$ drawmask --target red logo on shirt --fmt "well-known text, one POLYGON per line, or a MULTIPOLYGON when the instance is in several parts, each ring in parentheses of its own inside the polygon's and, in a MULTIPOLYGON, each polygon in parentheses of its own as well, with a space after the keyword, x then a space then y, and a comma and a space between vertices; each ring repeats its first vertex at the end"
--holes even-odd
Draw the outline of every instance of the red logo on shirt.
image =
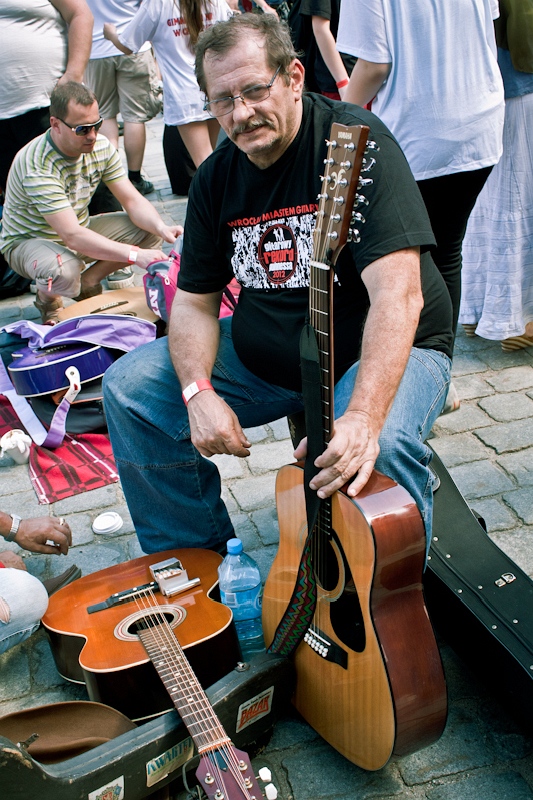
POLYGON ((296 240, 290 227, 283 224, 276 224, 267 228, 260 240, 258 246, 258 259, 265 270, 269 281, 275 284, 285 283, 294 274, 297 264, 297 249, 296 240))

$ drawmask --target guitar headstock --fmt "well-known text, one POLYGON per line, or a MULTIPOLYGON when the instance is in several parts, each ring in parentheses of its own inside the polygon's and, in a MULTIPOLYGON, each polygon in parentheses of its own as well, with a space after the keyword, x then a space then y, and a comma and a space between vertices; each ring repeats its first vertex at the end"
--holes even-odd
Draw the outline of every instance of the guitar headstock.
MULTIPOLYGON (((347 126, 334 122, 330 135, 324 173, 321 177, 322 183, 313 242, 314 259, 319 262, 333 265, 341 249, 350 237, 350 226, 356 222, 358 218, 354 208, 367 142, 369 128, 363 125, 347 126)), ((364 221, 359 214, 359 220, 364 221)))
POLYGON ((263 793, 260 788, 248 756, 245 752, 238 750, 231 743, 203 754, 197 770, 196 775, 201 787, 210 800, 251 800, 251 798, 273 800, 278 796, 276 788, 270 781, 271 777, 269 769, 259 770, 261 781, 265 784, 263 793))

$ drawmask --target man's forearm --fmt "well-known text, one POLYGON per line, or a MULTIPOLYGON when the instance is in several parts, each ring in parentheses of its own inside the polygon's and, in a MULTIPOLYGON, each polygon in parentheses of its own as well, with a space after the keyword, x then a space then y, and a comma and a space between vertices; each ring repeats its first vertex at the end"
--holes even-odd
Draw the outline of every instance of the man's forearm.
POLYGON ((64 82, 68 80, 82 83, 84 74, 90 55, 92 44, 93 16, 85 0, 52 0, 68 26, 68 42, 67 63, 65 71, 60 81, 64 82))
POLYGON ((220 302, 220 294, 205 296, 205 303, 199 300, 203 308, 193 306, 188 302, 187 293, 178 291, 172 309, 168 340, 170 355, 180 383, 183 389, 193 382, 204 379, 210 379, 218 350, 220 331, 217 313, 220 302))

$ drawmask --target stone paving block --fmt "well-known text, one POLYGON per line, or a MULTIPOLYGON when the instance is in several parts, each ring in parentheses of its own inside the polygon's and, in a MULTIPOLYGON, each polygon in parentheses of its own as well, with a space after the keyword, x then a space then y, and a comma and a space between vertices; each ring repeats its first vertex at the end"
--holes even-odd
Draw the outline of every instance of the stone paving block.
POLYGON ((251 517, 254 524, 257 527, 261 541, 266 545, 273 544, 278 544, 279 540, 279 528, 276 508, 274 506, 270 508, 265 508, 252 513, 251 517))
POLYGON ((57 670, 48 639, 47 637, 37 642, 32 648, 30 660, 34 682, 34 686, 37 691, 43 691, 64 685, 66 681, 63 679, 57 670))
POLYGON ((483 459, 487 456, 487 450, 470 432, 454 434, 435 438, 431 441, 431 446, 439 456, 444 464, 449 468, 461 464, 483 459))
POLYGON ((469 374, 480 373, 487 371, 487 364, 481 357, 470 354, 460 354, 454 354, 452 371, 454 383, 456 376, 469 375, 469 374))
POLYGON ((269 436, 269 432, 266 425, 262 425, 244 429, 250 443, 255 444, 255 443, 267 440, 269 436))
POLYGON ((500 347, 499 343, 494 342, 477 336, 469 337, 462 335, 462 328, 459 326, 455 343, 454 353, 479 353, 488 349, 495 350, 500 347))
POLYGON ((295 752, 291 752, 282 759, 283 767, 287 770, 294 800, 335 800, 360 798, 364 799, 401 796, 404 788, 393 766, 389 765, 376 772, 366 772, 352 764, 331 748, 319 741, 300 748, 295 752))
POLYGON ((517 515, 526 525, 533 525, 533 493, 530 487, 519 489, 515 491, 504 494, 503 499, 517 515))
POLYGON ((248 459, 243 459, 232 455, 222 454, 214 454, 209 460, 216 465, 219 470, 222 479, 240 478, 247 474, 245 463, 248 459))
POLYGON ((532 537, 532 530, 525 527, 521 527, 505 533, 499 533, 491 534, 491 538, 498 547, 522 569, 529 577, 533 579, 533 553, 531 545, 532 537))
POLYGON ((277 470, 288 463, 293 463, 295 460, 293 456, 293 448, 289 438, 285 440, 256 445, 251 449, 251 453, 247 460, 248 465, 253 475, 260 474, 267 471, 277 470))
POLYGON ((239 508, 237 503, 235 499, 226 486, 222 485, 221 497, 225 504, 228 512, 232 517, 234 513, 235 514, 239 513, 239 508))
POLYGON ((482 516, 486 523, 489 533, 495 531, 508 530, 512 528, 517 524, 517 520, 506 505, 500 500, 495 498, 484 500, 476 500, 475 505, 475 511, 482 516))
POLYGON ((92 530, 92 520, 89 514, 79 513, 81 514, 73 514, 65 516, 65 520, 70 526, 72 533, 72 546, 75 547, 91 543, 94 539, 94 534, 92 530))
POLYGON ((127 542, 123 547, 120 541, 116 540, 112 544, 108 543, 100 543, 89 545, 85 545, 70 550, 68 555, 63 562, 65 570, 72 563, 76 563, 81 569, 84 576, 105 568, 111 566, 121 563, 127 560, 127 542))
POLYGON ((458 392, 460 400, 468 400, 486 396, 493 394, 494 390, 485 379, 476 375, 469 375, 467 376, 459 376, 453 379, 454 384, 458 392))
POLYGON ((270 753, 280 750, 285 750, 294 746, 301 745, 318 740, 322 741, 319 736, 297 713, 293 707, 290 705, 286 711, 286 715, 280 719, 274 728, 272 737, 266 748, 265 752, 270 753))
POLYGON ((533 792, 523 777, 516 772, 505 772, 497 774, 470 775, 443 786, 428 789, 427 800, 511 800, 533 800, 533 792))
POLYGON ((519 350, 508 353, 503 352, 500 347, 493 349, 486 349, 479 353, 479 357, 484 361, 491 370, 501 370, 514 367, 531 365, 531 355, 525 350, 519 350))
MULTIPOLYGON (((31 489, 13 494, 3 494, 1 504, 1 510, 8 514, 15 513, 22 517, 23 519, 33 517, 47 517, 51 514, 49 505, 38 505, 35 492, 32 487, 31 489)), ((5 491, 3 481, 3 475, 0 471, 0 480, 2 483, 2 493, 5 491)))
POLYGON ((22 643, 17 645, 0 656, 0 672, 1 676, 0 685, 0 703, 15 697, 21 697, 25 695, 30 691, 31 687, 29 656, 29 647, 28 643, 22 643))
POLYGON ((497 461, 506 471, 514 477, 519 486, 533 486, 533 448, 529 448, 515 453, 500 456, 497 461))
POLYGON ((495 754, 487 744, 482 734, 483 729, 479 722, 475 707, 463 701, 450 706, 447 724, 442 737, 432 745, 402 759, 399 763, 400 774, 407 785, 421 784, 461 772, 491 765, 495 762, 495 754))
POLYGON ((278 420, 269 423, 269 428, 273 431, 274 437, 277 440, 288 439, 290 436, 287 418, 282 418, 278 420))
POLYGON ((53 511, 56 516, 63 516, 67 514, 98 509, 107 510, 110 506, 114 511, 114 507, 117 503, 117 484, 112 484, 107 486, 102 487, 66 498, 53 504, 53 511))
POLYGON ((498 392, 507 392, 518 391, 533 387, 533 366, 521 366, 502 370, 495 374, 487 378, 487 382, 498 392))
POLYGON ((493 448, 498 454, 508 452, 525 449, 524 448, 533 446, 533 425, 530 419, 522 419, 474 430, 475 435, 488 446, 493 448))
POLYGON ((2 487, 2 495, 8 495, 21 492, 26 492, 30 490, 35 494, 29 477, 27 465, 23 464, 4 468, 0 472, 2 487))
POLYGON ((445 415, 439 416, 433 427, 433 431, 439 436, 444 436, 448 434, 464 433, 478 427, 492 424, 492 420, 480 409, 474 405, 468 405, 464 404, 456 411, 445 415))
POLYGON ((499 468, 487 461, 480 461, 455 467, 449 470, 450 474, 466 499, 472 498, 485 497, 513 488, 513 482, 499 468))
POLYGON ((479 406, 493 419, 500 422, 507 422, 522 419, 529 417, 533 417, 533 400, 526 396, 520 393, 507 393, 503 394, 499 394, 484 398, 479 401, 479 406))
POLYGON ((241 509, 245 511, 252 511, 269 506, 274 503, 275 493, 275 485, 276 475, 271 473, 240 480, 232 481, 229 488, 231 492, 241 509))
POLYGON ((247 514, 241 514, 243 513, 232 516, 231 520, 234 526, 236 537, 242 540, 243 544, 243 548, 245 552, 250 553, 251 551, 261 547, 261 542, 256 528, 247 514))
POLYGON ((54 703, 79 700, 89 700, 85 686, 78 684, 73 684, 64 682, 64 684, 48 691, 40 692, 32 692, 23 696, 14 695, 11 700, 0 704, 0 715, 8 714, 25 709, 54 703))

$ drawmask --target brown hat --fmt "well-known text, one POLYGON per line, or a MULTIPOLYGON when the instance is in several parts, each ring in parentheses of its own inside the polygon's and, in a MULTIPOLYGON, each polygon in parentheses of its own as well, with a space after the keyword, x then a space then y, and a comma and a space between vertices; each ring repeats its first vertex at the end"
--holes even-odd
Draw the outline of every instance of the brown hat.
POLYGON ((103 704, 86 701, 72 701, 51 704, 19 711, 0 717, 0 734, 26 750, 36 761, 46 764, 56 763, 71 758, 136 728, 135 724, 120 712, 103 704))

